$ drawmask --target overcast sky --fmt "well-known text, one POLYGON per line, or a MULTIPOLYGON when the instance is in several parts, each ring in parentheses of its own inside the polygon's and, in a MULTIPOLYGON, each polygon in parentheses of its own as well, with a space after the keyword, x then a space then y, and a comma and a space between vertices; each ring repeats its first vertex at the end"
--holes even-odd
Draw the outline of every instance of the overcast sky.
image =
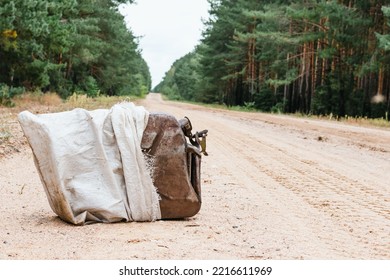
POLYGON ((148 64, 152 77, 152 87, 156 86, 161 80, 172 64, 176 60, 193 50, 201 38, 201 34, 203 27, 202 19, 207 20, 209 6, 206 0, 137 0, 135 4, 122 6, 120 10, 125 17, 128 26, 139 39, 140 47, 143 57, 148 64))

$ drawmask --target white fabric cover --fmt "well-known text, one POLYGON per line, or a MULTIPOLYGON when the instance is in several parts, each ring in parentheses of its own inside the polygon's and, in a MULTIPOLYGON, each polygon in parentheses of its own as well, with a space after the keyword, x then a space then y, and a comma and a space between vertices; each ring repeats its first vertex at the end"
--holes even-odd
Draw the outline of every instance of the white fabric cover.
POLYGON ((154 186, 141 149, 141 142, 143 133, 148 121, 149 114, 142 106, 136 106, 132 103, 120 103, 107 110, 102 109, 91 111, 80 109, 58 113, 35 115, 27 111, 21 112, 18 117, 19 121, 33 151, 36 165, 38 170, 51 207, 56 214, 64 220, 79 225, 90 222, 148 221, 153 221, 161 218, 159 203, 159 197, 154 186))

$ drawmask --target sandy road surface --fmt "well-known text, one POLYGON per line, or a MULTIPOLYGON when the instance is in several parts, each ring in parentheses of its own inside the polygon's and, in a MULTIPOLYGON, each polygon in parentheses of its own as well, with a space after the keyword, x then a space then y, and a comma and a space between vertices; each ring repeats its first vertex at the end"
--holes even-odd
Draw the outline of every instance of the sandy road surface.
POLYGON ((0 159, 0 259, 385 259, 390 260, 390 130, 361 127, 332 122, 255 113, 232 112, 179 103, 161 101, 160 95, 150 95, 142 104, 150 111, 168 112, 179 118, 189 116, 196 130, 209 129, 208 146, 209 157, 203 157, 202 168, 202 188, 203 204, 200 213, 194 217, 186 220, 143 223, 96 224, 76 227, 63 222, 51 211, 34 166, 30 150, 26 148, 10 157, 0 159))

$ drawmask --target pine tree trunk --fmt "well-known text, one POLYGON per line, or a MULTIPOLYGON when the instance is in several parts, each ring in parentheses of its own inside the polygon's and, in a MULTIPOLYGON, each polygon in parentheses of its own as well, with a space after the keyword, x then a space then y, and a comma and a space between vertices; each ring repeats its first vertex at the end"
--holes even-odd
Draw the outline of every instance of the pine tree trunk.
POLYGON ((378 83, 377 96, 383 97, 383 93, 384 77, 384 66, 382 65, 380 65, 379 73, 378 78, 378 83))

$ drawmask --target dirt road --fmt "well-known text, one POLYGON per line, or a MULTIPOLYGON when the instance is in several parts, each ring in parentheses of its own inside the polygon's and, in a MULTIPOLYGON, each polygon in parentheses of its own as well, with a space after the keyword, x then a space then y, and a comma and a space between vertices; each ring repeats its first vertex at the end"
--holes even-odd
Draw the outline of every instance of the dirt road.
POLYGON ((27 146, 20 152, 0 160, 0 259, 385 259, 390 260, 390 130, 349 125, 335 122, 257 113, 234 112, 174 102, 163 102, 159 95, 152 94, 142 104, 151 112, 168 112, 179 118, 189 116, 196 130, 209 129, 208 148, 209 156, 202 159, 202 187, 203 205, 199 214, 190 219, 149 223, 96 224, 78 227, 64 223, 51 211, 35 168, 30 150, 27 146))

